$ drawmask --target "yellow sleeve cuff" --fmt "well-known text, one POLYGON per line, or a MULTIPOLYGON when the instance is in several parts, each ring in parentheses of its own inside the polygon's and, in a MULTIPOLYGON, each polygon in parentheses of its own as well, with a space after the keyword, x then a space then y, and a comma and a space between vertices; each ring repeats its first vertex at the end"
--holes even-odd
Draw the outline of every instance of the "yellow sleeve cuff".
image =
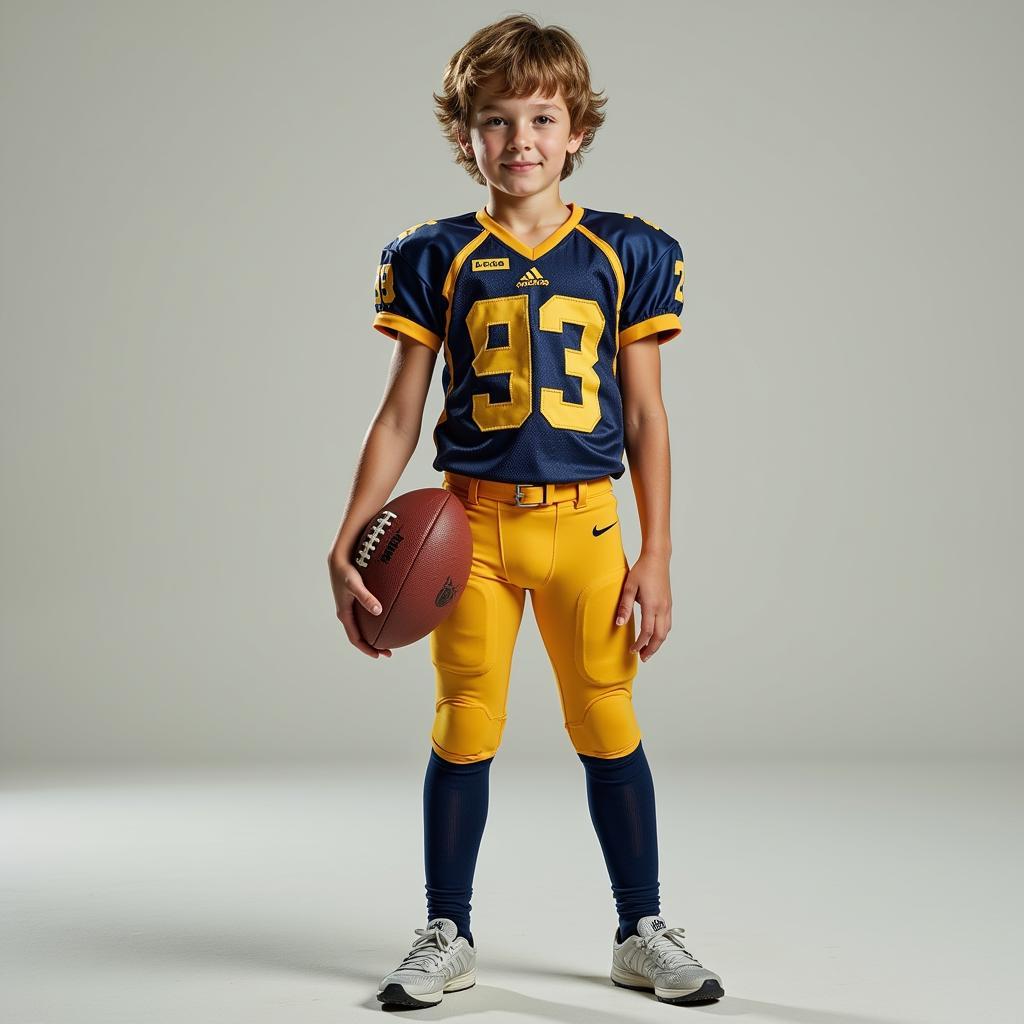
POLYGON ((682 330, 681 321, 676 313, 666 313, 645 320, 629 327, 619 333, 619 347, 625 346, 630 343, 656 334, 660 345, 680 334, 682 330))
POLYGON ((397 340, 398 331, 405 334, 435 351, 439 351, 442 345, 442 338, 415 322, 397 314, 385 312, 377 312, 372 324, 374 328, 392 339, 397 340))

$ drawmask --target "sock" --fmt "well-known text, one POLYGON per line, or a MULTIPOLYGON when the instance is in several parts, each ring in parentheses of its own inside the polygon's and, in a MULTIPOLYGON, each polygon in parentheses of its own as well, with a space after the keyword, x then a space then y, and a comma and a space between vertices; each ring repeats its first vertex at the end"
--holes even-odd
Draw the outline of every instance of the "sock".
POLYGON ((431 748, 423 792, 424 848, 428 920, 444 916, 455 922, 461 935, 474 946, 470 925, 472 882, 488 809, 489 771, 492 758, 467 764, 457 764, 445 761, 431 748))
POLYGON ((652 775, 641 743, 632 753, 621 758, 607 759, 578 754, 585 768, 590 815, 603 852, 619 919, 617 942, 637 933, 636 925, 641 917, 660 914, 655 796, 652 775))

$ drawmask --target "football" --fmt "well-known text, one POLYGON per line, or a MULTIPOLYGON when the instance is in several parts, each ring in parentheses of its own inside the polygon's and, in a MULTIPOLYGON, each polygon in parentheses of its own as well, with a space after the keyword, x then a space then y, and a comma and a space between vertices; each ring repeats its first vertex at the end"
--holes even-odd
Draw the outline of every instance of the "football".
POLYGON ((369 591, 379 600, 383 611, 375 616, 356 601, 353 605, 357 625, 365 641, 379 650, 407 646, 427 635, 454 610, 468 580, 472 559, 472 536, 465 510, 458 496, 442 488, 425 488, 409 491, 390 500, 370 521, 353 550, 352 559, 369 591))

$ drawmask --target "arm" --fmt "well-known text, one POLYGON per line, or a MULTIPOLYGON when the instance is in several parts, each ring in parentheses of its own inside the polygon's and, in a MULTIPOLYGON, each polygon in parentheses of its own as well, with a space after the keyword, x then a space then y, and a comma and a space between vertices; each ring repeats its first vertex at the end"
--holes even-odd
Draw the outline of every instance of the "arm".
POLYGON ((661 391, 660 347, 654 336, 629 344, 620 350, 619 361, 623 403, 625 445, 632 483, 636 497, 642 533, 642 551, 669 558, 671 554, 670 523, 670 494, 671 484, 668 422, 661 391))
POLYGON ((328 565, 337 607, 337 613, 351 642, 370 657, 378 657, 378 652, 363 640, 358 631, 352 610, 352 600, 357 599, 369 610, 379 603, 363 584, 358 570, 351 562, 351 552, 362 531, 375 513, 386 503, 415 450, 419 438, 425 401, 437 353, 430 347, 399 332, 383 397, 365 437, 342 520, 328 555, 328 565))
POLYGON ((625 580, 616 623, 628 620, 635 599, 642 607, 641 632, 630 649, 640 651, 644 662, 658 650, 671 627, 671 598, 669 564, 671 553, 670 522, 670 456, 668 422, 661 392, 660 346, 656 334, 647 338, 631 342, 620 348, 618 365, 623 404, 625 445, 642 533, 641 553, 625 580))

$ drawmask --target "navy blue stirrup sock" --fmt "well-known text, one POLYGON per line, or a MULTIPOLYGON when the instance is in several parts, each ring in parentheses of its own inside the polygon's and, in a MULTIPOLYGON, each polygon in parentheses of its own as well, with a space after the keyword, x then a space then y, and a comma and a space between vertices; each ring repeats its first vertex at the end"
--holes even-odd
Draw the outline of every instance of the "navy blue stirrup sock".
POLYGON ((470 923, 472 882, 488 809, 489 771, 492 758, 467 764, 458 764, 445 761, 431 748, 423 790, 424 848, 428 920, 443 917, 454 920, 460 933, 473 945, 470 923))
POLYGON ((636 925, 641 917, 660 914, 655 796, 652 776, 641 742, 632 753, 621 758, 607 759, 577 754, 585 767, 589 810, 604 855, 619 918, 619 942, 636 932, 636 925))

